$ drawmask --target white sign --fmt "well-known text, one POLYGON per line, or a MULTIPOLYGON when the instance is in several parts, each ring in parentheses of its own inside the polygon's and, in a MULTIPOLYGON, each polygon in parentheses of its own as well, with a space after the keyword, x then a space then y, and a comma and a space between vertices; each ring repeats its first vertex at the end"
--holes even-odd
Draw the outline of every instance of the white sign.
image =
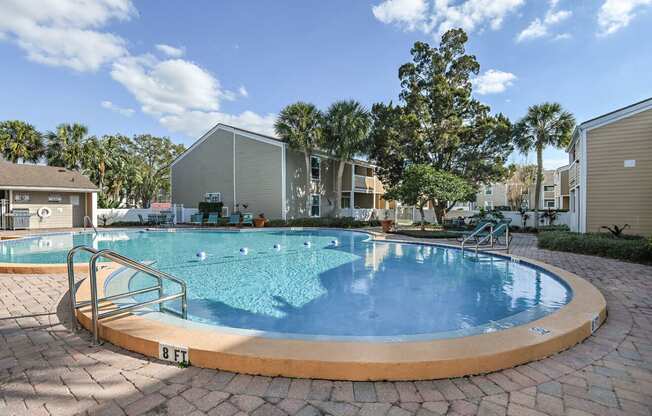
POLYGON ((636 166, 636 160, 624 160, 624 167, 627 168, 632 168, 636 166))
POLYGON ((159 343, 159 359, 172 362, 179 363, 188 363, 189 361, 188 347, 182 346, 176 346, 159 343))

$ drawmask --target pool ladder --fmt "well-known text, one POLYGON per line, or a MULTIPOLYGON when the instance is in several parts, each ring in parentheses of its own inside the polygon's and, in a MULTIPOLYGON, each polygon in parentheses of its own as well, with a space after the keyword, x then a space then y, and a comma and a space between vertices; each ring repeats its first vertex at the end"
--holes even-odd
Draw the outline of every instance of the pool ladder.
POLYGON ((159 305, 159 311, 171 313, 187 320, 187 288, 185 282, 173 276, 140 263, 109 249, 100 250, 87 246, 80 245, 73 248, 67 254, 67 265, 72 327, 75 332, 78 328, 78 323, 76 317, 76 310, 82 307, 91 305, 92 330, 94 343, 99 345, 99 320, 131 311, 154 305, 159 305), (97 263, 100 258, 107 259, 125 267, 154 277, 157 281, 157 285, 114 295, 98 298, 97 281, 97 263), (89 273, 91 296, 91 300, 76 302, 74 265, 74 258, 77 253, 82 251, 88 252, 92 255, 89 261, 89 273), (99 313, 99 302, 108 302, 119 299, 157 291, 159 295, 154 299, 112 309, 105 312, 99 313), (167 280, 179 285, 182 290, 178 293, 164 296, 163 289, 163 280, 167 280), (181 314, 175 311, 165 307, 163 303, 181 299, 181 314))
POLYGON ((475 239, 473 247, 476 254, 480 251, 480 246, 484 245, 488 242, 488 248, 482 248, 485 250, 504 250, 509 253, 511 239, 510 236, 508 223, 502 223, 494 228, 494 224, 489 222, 462 240, 461 246, 462 252, 464 252, 466 244, 475 239), (504 233, 505 239, 505 245, 499 245, 499 239, 500 233, 504 233), (489 233, 479 238, 478 236, 481 232, 486 230, 489 227, 489 233))

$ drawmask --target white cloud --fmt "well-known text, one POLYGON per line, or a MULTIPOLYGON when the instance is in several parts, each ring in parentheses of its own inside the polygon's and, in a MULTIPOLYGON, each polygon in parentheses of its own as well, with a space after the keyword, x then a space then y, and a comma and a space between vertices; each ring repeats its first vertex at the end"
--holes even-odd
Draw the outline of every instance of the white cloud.
POLYGON ((101 102, 101 106, 106 109, 113 111, 127 117, 131 117, 134 113, 136 111, 130 108, 124 108, 116 105, 110 101, 106 100, 101 102))
POLYGON ((245 86, 240 86, 238 90, 238 93, 243 97, 248 97, 249 94, 245 86))
POLYGON ((512 86, 517 77, 513 73, 490 69, 481 75, 472 80, 476 92, 481 95, 500 93, 504 92, 506 88, 512 86))
POLYGON ((136 57, 132 56, 119 59, 113 64, 111 72, 112 78, 127 88, 141 104, 144 112, 158 115, 165 113, 179 113, 190 110, 215 111, 219 109, 219 100, 225 94, 221 91, 219 81, 206 70, 191 62, 179 59, 159 60, 150 55, 145 55, 136 57))
POLYGON ((183 56, 185 53, 185 48, 181 47, 181 48, 174 47, 166 44, 156 44, 155 48, 166 55, 170 57, 177 58, 183 56))
POLYGON ((506 16, 514 12, 524 4, 525 0, 466 0, 452 5, 450 0, 385 0, 373 7, 372 12, 380 22, 397 24, 407 30, 413 30, 418 29, 428 34, 440 34, 451 28, 460 27, 469 32, 484 29, 488 27, 495 31, 500 28, 506 16))
MULTIPOLYGON (((522 31, 517 35, 516 40, 518 42, 545 37, 550 35, 551 26, 557 25, 572 16, 572 12, 569 10, 557 10, 558 0, 551 0, 549 9, 547 11, 543 19, 536 18, 522 31)), ((567 34, 555 36, 555 40, 565 39, 571 36, 567 34)))
POLYGON ((372 12, 377 19, 382 22, 388 24, 397 23, 395 24, 404 25, 406 29, 413 30, 424 22, 428 7, 427 0, 386 0, 381 3, 372 7, 372 12))
POLYGON ((605 0, 601 7, 598 15, 599 35, 604 36, 612 34, 627 26, 636 15, 635 11, 643 7, 652 5, 652 0, 605 0))
POLYGON ((84 1, 66 0, 47 0, 35 1, 13 0, 2 0, 0 18, 0 39, 8 39, 16 42, 27 54, 28 59, 43 64, 68 67, 78 71, 94 71, 104 64, 127 54, 126 43, 120 36, 98 30, 113 20, 127 20, 138 14, 130 0, 88 0, 84 1))
POLYGON ((251 111, 245 111, 238 115, 234 115, 220 112, 189 111, 176 114, 166 115, 160 118, 159 122, 171 131, 183 133, 191 137, 199 137, 216 124, 221 123, 227 124, 260 133, 275 136, 274 123, 276 119, 276 114, 260 115, 251 111))

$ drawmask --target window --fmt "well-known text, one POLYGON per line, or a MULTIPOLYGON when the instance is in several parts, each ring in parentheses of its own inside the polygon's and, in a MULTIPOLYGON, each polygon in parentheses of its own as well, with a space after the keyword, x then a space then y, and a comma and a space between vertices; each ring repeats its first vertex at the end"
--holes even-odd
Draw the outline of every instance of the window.
POLYGON ((211 192, 209 193, 205 193, 205 202, 214 203, 221 202, 221 193, 219 192, 211 192))
POLYGON ((16 193, 14 197, 14 201, 17 202, 26 202, 30 200, 30 198, 29 194, 23 193, 16 193))
POLYGON ((311 179, 314 181, 320 181, 321 171, 321 160, 320 158, 315 156, 311 156, 311 179))
POLYGON ((58 202, 56 203, 62 202, 62 196, 57 194, 50 194, 48 197, 48 202, 58 202))
POLYGON ((491 185, 487 185, 489 186, 485 186, 485 195, 492 195, 492 189, 491 185))
POLYGON ((545 200, 544 201, 544 207, 547 208, 555 208, 555 201, 552 199, 547 199, 545 200))
POLYGON ((550 192, 554 191, 554 185, 547 185, 549 186, 544 186, 544 192, 550 192))
POLYGON ((344 194, 342 195, 341 206, 343 208, 350 208, 350 200, 351 202, 350 194, 344 194))
POLYGON ((313 194, 312 197, 311 213, 311 217, 320 217, 321 197, 321 195, 317 194, 313 194))
POLYGON ((80 199, 79 195, 71 195, 70 197, 70 201, 71 205, 75 206, 79 206, 80 204, 80 199))

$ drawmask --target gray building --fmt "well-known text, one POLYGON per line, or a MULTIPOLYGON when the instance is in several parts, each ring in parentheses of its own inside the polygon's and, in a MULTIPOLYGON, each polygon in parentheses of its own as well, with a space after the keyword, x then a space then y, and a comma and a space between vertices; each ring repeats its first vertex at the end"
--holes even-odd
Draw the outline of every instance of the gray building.
MULTIPOLYGON (((171 164, 172 204, 182 204, 187 208, 197 208, 199 201, 218 200, 224 203, 224 214, 234 212, 237 204, 241 209, 255 214, 264 213, 266 217, 273 219, 286 219, 304 217, 324 217, 333 215, 335 207, 337 170, 339 162, 323 152, 317 152, 312 156, 310 173, 306 171, 303 153, 290 149, 286 143, 276 138, 223 124, 218 124, 204 135, 171 164), (306 202, 305 187, 307 173, 312 177, 312 188, 309 196, 310 208, 306 202)), ((363 160, 355 160, 345 166, 342 184, 342 207, 346 209, 364 209, 385 208, 386 203, 382 198, 384 191, 382 185, 375 175, 375 166, 363 160)))

